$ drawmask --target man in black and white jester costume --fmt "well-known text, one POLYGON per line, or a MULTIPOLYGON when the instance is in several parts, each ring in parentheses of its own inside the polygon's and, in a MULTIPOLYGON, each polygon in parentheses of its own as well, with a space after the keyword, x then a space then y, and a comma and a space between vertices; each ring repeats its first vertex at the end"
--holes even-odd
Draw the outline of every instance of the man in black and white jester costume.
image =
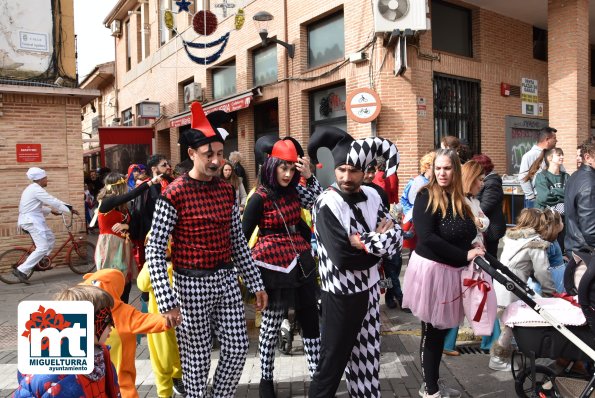
POLYGON ((382 202, 380 197, 374 189, 363 185, 364 170, 372 163, 377 155, 387 159, 387 177, 396 172, 399 160, 397 148, 390 141, 376 137, 355 140, 345 132, 335 127, 320 127, 312 135, 308 149, 310 156, 315 162, 318 148, 326 147, 331 150, 334 161, 336 182, 317 199, 313 212, 316 237, 318 241, 319 268, 322 287, 322 297, 321 354, 318 367, 310 386, 309 398, 334 397, 344 371, 349 395, 353 397, 380 397, 379 375, 380 357, 379 265, 382 258, 394 255, 400 248, 402 242, 401 229, 382 202))

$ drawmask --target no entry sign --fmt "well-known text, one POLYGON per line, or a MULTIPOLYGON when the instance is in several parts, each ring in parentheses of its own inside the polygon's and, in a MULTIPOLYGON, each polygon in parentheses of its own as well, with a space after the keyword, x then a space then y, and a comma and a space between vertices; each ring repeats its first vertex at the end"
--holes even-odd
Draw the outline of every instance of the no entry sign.
POLYGON ((351 91, 347 97, 346 106, 348 116, 353 120, 360 123, 367 123, 372 121, 378 117, 381 109, 381 102, 379 96, 374 90, 367 88, 361 88, 351 91))

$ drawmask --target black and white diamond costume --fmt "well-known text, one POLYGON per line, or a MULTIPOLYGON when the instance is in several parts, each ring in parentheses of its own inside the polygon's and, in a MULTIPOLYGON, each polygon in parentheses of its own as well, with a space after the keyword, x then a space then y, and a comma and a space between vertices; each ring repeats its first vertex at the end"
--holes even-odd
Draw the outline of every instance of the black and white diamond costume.
MULTIPOLYGON (((153 219, 152 232, 146 251, 149 272, 159 310, 161 314, 179 307, 184 320, 176 329, 184 377, 184 384, 189 398, 205 397, 211 354, 211 323, 215 323, 215 329, 221 345, 221 355, 213 380, 213 393, 215 397, 233 397, 246 359, 248 342, 244 309, 234 266, 242 273, 245 283, 252 292, 263 291, 264 287, 258 270, 252 259, 241 226, 239 208, 231 185, 217 178, 207 181, 200 181, 184 174, 169 185, 161 198, 157 201, 153 219), (173 290, 169 284, 165 255, 170 233, 172 238, 173 290)), ((185 132, 181 141, 190 147, 197 148, 215 141, 223 142, 225 130, 205 127, 199 131, 193 124, 193 128, 185 132)), ((196 110, 193 103, 193 119, 196 111, 202 113, 202 109, 196 110)), ((217 122, 210 120, 214 128, 217 122)))
MULTIPOLYGON (((332 397, 336 393, 343 371, 346 375, 348 392, 353 397, 380 397, 379 377, 380 355, 379 274, 378 267, 382 257, 390 257, 398 251, 402 242, 401 230, 398 224, 384 233, 374 232, 380 222, 391 217, 378 194, 372 187, 362 186, 359 192, 348 195, 335 186, 331 186, 318 198, 313 211, 316 238, 318 242, 319 268, 321 277, 322 295, 321 355, 318 368, 310 386, 309 397, 332 397), (351 247, 349 235, 358 235, 366 250, 361 250, 351 247)), ((396 171, 399 159, 397 149, 390 141, 378 138, 355 140, 342 130, 332 127, 326 127, 316 130, 312 136, 308 150, 310 157, 316 160, 316 151, 321 147, 330 147, 336 167, 347 164, 363 170, 379 155, 387 159, 387 175, 396 171)))

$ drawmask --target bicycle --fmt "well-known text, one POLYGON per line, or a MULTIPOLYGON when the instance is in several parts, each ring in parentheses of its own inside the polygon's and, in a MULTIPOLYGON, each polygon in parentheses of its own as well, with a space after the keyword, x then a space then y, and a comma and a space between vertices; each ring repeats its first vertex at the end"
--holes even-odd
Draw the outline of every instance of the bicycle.
MULTIPOLYGON (((49 256, 44 256, 35 266, 31 272, 26 276, 28 280, 35 271, 48 271, 55 267, 54 259, 69 245, 66 255, 66 263, 73 272, 82 275, 92 271, 95 267, 94 257, 95 249, 95 245, 87 241, 84 236, 76 236, 72 233, 73 215, 74 214, 70 213, 70 221, 67 223, 65 215, 62 214, 63 223, 67 230, 69 237, 62 245, 49 256)), ((29 248, 17 246, 4 252, 0 255, 0 281, 9 284, 15 284, 21 282, 12 274, 12 270, 22 264, 35 249, 35 245, 33 242, 29 248)))

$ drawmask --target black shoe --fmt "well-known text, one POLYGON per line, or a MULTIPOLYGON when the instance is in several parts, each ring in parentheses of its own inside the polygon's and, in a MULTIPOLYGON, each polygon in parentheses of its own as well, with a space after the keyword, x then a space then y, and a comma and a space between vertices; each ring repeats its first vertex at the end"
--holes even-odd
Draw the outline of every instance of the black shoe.
POLYGON ((276 398, 276 394, 275 393, 273 380, 268 380, 262 379, 260 380, 259 389, 259 394, 260 398, 276 398))
POLYGON ((397 307, 397 304, 395 300, 390 299, 386 300, 385 298, 385 303, 387 307, 393 309, 397 307))
POLYGON ((186 392, 183 382, 184 381, 180 378, 174 378, 172 379, 173 383, 173 389, 175 393, 176 394, 185 397, 187 393, 186 392))
POLYGON ((30 284, 30 282, 28 280, 27 274, 24 273, 19 270, 17 269, 19 268, 13 268, 12 273, 19 281, 20 282, 26 284, 30 284))
POLYGON ((412 313, 410 309, 408 308, 404 308, 402 305, 402 299, 398 300, 397 301, 399 305, 400 310, 406 313, 412 313))

